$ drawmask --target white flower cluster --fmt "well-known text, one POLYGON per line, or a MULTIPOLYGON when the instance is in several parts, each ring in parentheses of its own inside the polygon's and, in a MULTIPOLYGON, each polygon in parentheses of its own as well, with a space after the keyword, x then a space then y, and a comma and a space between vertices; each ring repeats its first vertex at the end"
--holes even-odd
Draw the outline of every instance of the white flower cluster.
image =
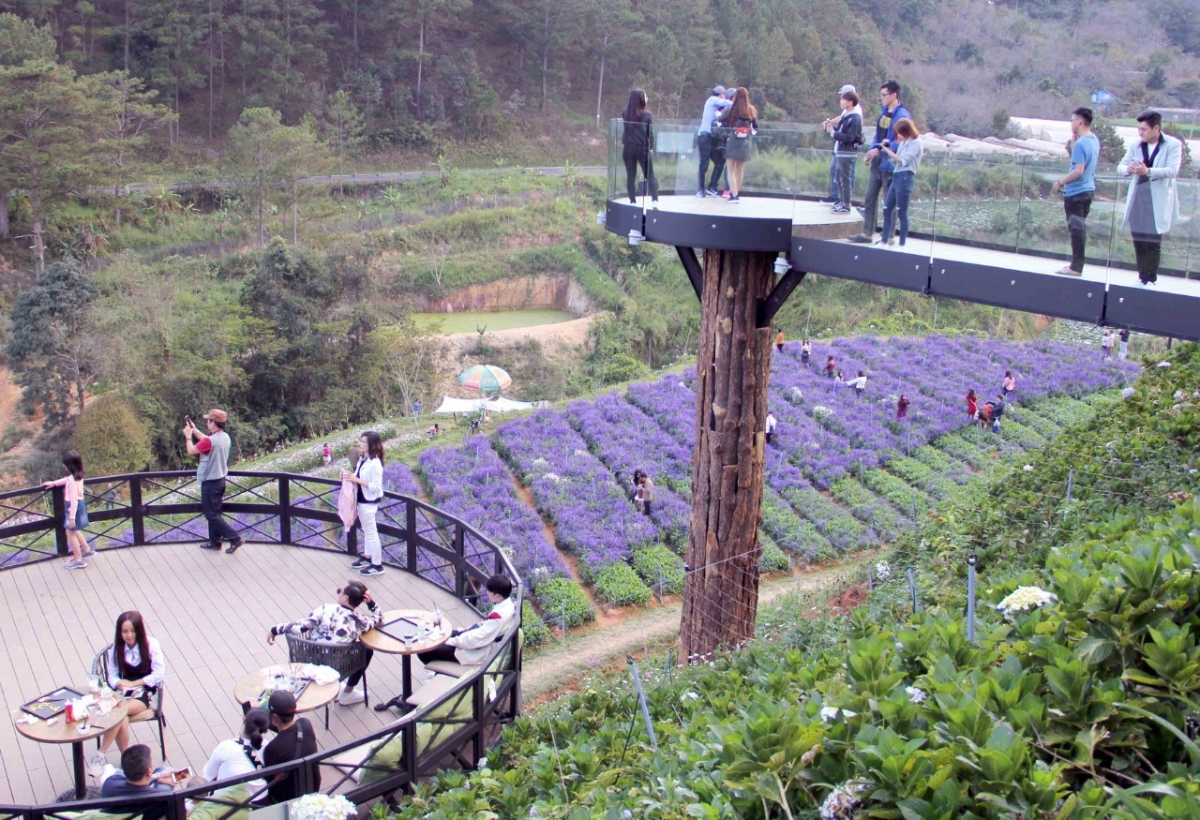
POLYGON ((1058 599, 1056 595, 1045 590, 1035 587, 1022 586, 1006 597, 997 606, 998 610, 1005 613, 1021 612, 1055 603, 1058 599))
POLYGON ((586 457, 590 454, 586 450, 574 449, 573 454, 578 457, 586 457))
POLYGON ((1172 366, 1170 361, 1162 361, 1155 366, 1160 369, 1168 369, 1172 366))
POLYGON ((865 792, 870 788, 868 782, 861 778, 854 778, 834 788, 822 803, 820 810, 820 817, 824 820, 851 820, 857 808, 862 804, 865 792))
POLYGON ((817 405, 812 409, 812 414, 816 419, 820 420, 832 415, 833 415, 832 409, 822 405, 817 405))
POLYGON ((699 699, 699 695, 697 693, 689 691, 684 693, 680 698, 681 702, 685 703, 685 704, 689 701, 694 701, 699 699))
POLYGON ((913 686, 909 686, 904 690, 908 696, 909 701, 915 704, 919 704, 925 701, 928 697, 926 693, 919 688, 913 686))
POLYGON ((1022 468, 1024 472, 1031 473, 1035 470, 1032 464, 1027 464, 1022 468))
POLYGON ((891 570, 890 565, 886 562, 877 562, 874 567, 876 580, 884 581, 890 578, 891 574, 891 570))
POLYGON ((836 719, 839 713, 843 715, 844 719, 849 719, 857 716, 856 712, 838 707, 825 706, 820 709, 819 716, 823 721, 830 722, 836 719))
POLYGON ((1131 398, 1136 392, 1133 387, 1127 387, 1121 390, 1121 394, 1122 398, 1127 399, 1131 398))
POLYGON ((327 795, 318 793, 306 795, 288 804, 288 815, 291 820, 343 820, 356 812, 356 807, 352 802, 342 795, 327 795))
POLYGON ((547 472, 541 476, 541 478, 555 483, 558 483, 562 481, 561 477, 555 473, 551 472, 547 472))
POLYGON ((793 403, 800 403, 803 399, 803 391, 797 386, 792 386, 788 394, 789 400, 793 403))

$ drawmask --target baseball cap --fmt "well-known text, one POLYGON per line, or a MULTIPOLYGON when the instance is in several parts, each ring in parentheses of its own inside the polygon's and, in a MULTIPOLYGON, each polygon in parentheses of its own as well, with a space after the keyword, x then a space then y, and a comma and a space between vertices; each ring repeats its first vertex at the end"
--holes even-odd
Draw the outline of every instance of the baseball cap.
POLYGON ((220 409, 214 408, 207 412, 203 417, 204 419, 213 421, 219 423, 225 423, 227 420, 227 413, 220 409))
POLYGON ((296 699, 292 693, 284 690, 277 690, 270 695, 268 706, 270 713, 285 718, 291 718, 296 713, 296 699))
POLYGON ((721 85, 717 85, 713 88, 712 93, 714 95, 720 95, 726 93, 726 88, 721 85))
POLYGON ((841 87, 838 92, 840 96, 840 94, 848 92, 857 93, 856 87, 852 84, 846 84, 841 87))

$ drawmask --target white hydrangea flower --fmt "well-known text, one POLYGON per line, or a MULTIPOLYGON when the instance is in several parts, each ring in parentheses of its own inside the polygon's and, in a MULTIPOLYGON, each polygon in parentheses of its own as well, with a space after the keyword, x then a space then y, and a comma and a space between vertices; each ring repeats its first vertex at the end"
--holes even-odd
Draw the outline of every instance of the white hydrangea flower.
POLYGON ((891 572, 890 565, 886 562, 879 562, 875 564, 875 574, 877 579, 882 581, 890 578, 891 572))
POLYGON ((1182 389, 1175 391, 1173 398, 1178 402, 1182 402, 1187 399, 1187 395, 1182 389))
POLYGON ((1006 597, 996 606, 999 611, 1006 613, 1020 612, 1055 603, 1058 599, 1056 595, 1038 587, 1022 586, 1006 597))
POLYGON ((578 457, 585 457, 590 454, 585 450, 576 449, 573 450, 573 454, 578 457))
POLYGON ((928 697, 926 693, 918 687, 909 686, 904 690, 908 696, 909 701, 915 704, 919 704, 925 701, 928 697))
POLYGON ((822 405, 816 405, 812 411, 812 415, 819 420, 827 417, 833 415, 833 411, 829 408, 822 405))
POLYGON ((868 781, 861 778, 854 778, 834 788, 822 803, 820 810, 820 816, 822 820, 851 820, 854 816, 855 810, 862 804, 865 794, 869 787, 868 781))
POLYGON ((836 707, 826 706, 821 708, 819 715, 822 721, 830 722, 836 719, 837 716, 840 712, 846 720, 857 716, 857 712, 836 707))
POLYGON ((539 469, 544 468, 550 466, 546 459, 540 457, 531 462, 531 467, 539 469))
POLYGON ((1034 471, 1034 468, 1032 464, 1027 464, 1022 468, 1024 472, 1030 473, 1034 471))
POLYGON ((1135 393, 1135 389, 1132 387, 1125 387, 1121 392, 1122 398, 1127 399, 1131 398, 1135 393))
POLYGON ((1156 367, 1162 369, 1168 369, 1172 366, 1170 361, 1162 361, 1157 364, 1156 367))
POLYGON ((552 472, 547 472, 541 477, 544 479, 556 483, 562 482, 562 478, 558 475, 552 472))
POLYGON ((689 701, 694 701, 699 699, 699 695, 695 692, 690 691, 683 694, 680 698, 681 702, 686 703, 689 701))
POLYGON ((343 820, 357 811, 355 805, 345 797, 341 795, 329 795, 317 793, 305 795, 297 800, 291 802, 288 807, 288 816, 294 820, 343 820))

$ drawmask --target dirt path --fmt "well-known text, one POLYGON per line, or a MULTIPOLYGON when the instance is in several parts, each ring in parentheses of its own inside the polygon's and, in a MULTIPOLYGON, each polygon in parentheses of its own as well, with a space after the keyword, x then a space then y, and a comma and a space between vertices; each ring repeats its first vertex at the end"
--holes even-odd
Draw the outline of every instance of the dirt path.
MULTIPOLYGON (((682 603, 678 597, 665 604, 622 618, 619 624, 607 627, 599 626, 590 631, 572 634, 565 643, 551 644, 526 659, 522 673, 522 696, 527 707, 558 695, 574 681, 591 670, 624 660, 627 655, 639 652, 645 647, 660 645, 677 640, 682 603)), ((770 602, 788 592, 817 590, 828 587, 835 578, 845 575, 848 569, 859 560, 868 560, 864 554, 846 563, 763 584, 760 593, 760 604, 770 602)))
MULTIPOLYGON (((578 347, 584 343, 589 328, 598 314, 594 314, 568 321, 495 331, 487 331, 487 340, 504 341, 535 340, 546 346, 557 345, 570 348, 578 347)), ((452 344, 464 346, 478 340, 478 334, 473 332, 464 333, 446 334, 442 337, 452 344)))

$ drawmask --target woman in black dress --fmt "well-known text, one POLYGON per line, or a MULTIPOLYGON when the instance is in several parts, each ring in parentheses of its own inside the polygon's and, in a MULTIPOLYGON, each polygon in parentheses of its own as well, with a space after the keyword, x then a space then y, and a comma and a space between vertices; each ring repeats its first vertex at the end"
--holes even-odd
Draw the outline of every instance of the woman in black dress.
POLYGON ((740 201, 740 192, 744 179, 745 167, 751 156, 751 144, 753 136, 757 133, 757 110, 750 100, 750 93, 746 87, 738 87, 731 106, 727 110, 724 121, 729 133, 726 149, 726 164, 730 188, 729 202, 735 203, 740 201))
POLYGON ((641 89, 633 89, 630 93, 628 104, 622 115, 624 127, 623 138, 623 157, 627 173, 627 193, 631 204, 636 204, 635 187, 638 164, 640 163, 653 204, 657 207, 658 197, 658 184, 653 172, 651 157, 652 133, 652 114, 647 110, 648 99, 645 91, 641 89))

